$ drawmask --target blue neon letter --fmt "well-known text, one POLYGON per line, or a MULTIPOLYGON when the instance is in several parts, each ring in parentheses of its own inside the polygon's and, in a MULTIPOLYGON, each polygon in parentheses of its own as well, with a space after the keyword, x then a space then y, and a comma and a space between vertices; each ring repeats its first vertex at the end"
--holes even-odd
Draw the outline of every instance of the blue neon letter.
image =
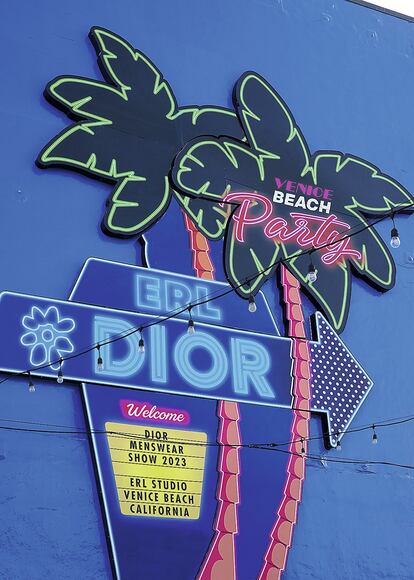
MULTIPOLYGON (((195 316, 198 318, 210 320, 214 320, 221 321, 221 309, 207 302, 207 303, 201 305, 194 308, 195 316)), ((195 291, 196 289, 196 300, 201 301, 207 297, 209 291, 206 286, 197 285, 195 291)))
POLYGON ((138 309, 144 309, 161 310, 160 283, 159 278, 152 276, 140 274, 136 274, 136 304, 138 309))
POLYGON ((265 375, 270 368, 271 362, 267 349, 257 342, 253 340, 238 338, 232 338, 231 343, 234 392, 244 396, 249 395, 250 383, 261 397, 274 399, 275 395, 265 375))
POLYGON ((182 376, 192 387, 205 390, 214 389, 222 383, 227 376, 228 368, 228 364, 226 354, 218 341, 212 336, 204 332, 197 331, 195 335, 184 334, 177 342, 174 351, 174 361, 177 369, 182 376), (211 357, 212 363, 209 369, 201 371, 192 366, 191 361, 191 354, 193 350, 200 348, 205 349, 211 357))
POLYGON ((151 377, 154 382, 161 383, 167 383, 167 372, 166 349, 166 328, 162 325, 155 325, 149 328, 150 334, 150 355, 151 377))
POLYGON ((165 302, 167 311, 172 310, 183 307, 187 305, 191 302, 191 292, 187 285, 183 283, 175 281, 167 280, 165 282, 165 302))
MULTIPOLYGON (((106 375, 122 377, 130 376, 138 372, 142 367, 145 357, 145 353, 139 353, 137 346, 137 340, 135 335, 130 335, 119 341, 127 351, 123 358, 114 358, 113 350, 116 343, 102 346, 101 350, 104 363, 104 367, 102 371, 96 370, 96 352, 92 351, 92 361, 93 369, 100 375, 106 375)), ((120 333, 127 331, 131 328, 131 323, 118 318, 103 316, 95 316, 94 321, 94 342, 101 343, 120 333)))

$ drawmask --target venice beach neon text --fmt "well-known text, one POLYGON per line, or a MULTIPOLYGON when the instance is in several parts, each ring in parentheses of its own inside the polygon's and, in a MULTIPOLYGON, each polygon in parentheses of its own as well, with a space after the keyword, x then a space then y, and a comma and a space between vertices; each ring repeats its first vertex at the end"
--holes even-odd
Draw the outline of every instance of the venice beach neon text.
POLYGON ((235 192, 227 194, 225 201, 232 201, 236 200, 240 202, 240 206, 233 215, 233 219, 236 223, 234 232, 238 242, 245 242, 246 228, 263 223, 264 234, 267 238, 285 243, 295 243, 302 247, 309 247, 318 248, 324 246, 321 250, 321 260, 326 264, 334 264, 346 256, 361 260, 361 253, 351 248, 350 238, 342 239, 350 229, 350 225, 338 219, 336 215, 332 214, 327 217, 291 212, 290 216, 293 222, 293 226, 281 217, 272 217, 273 211, 272 202, 266 197, 255 192, 235 192), (262 204, 261 212, 253 216, 249 215, 250 209, 258 204, 262 204))
POLYGON ((274 192, 273 197, 273 202, 297 208, 306 209, 313 212, 320 212, 329 214, 331 210, 331 201, 333 198, 333 190, 286 179, 283 180, 278 177, 274 177, 277 188, 274 192))

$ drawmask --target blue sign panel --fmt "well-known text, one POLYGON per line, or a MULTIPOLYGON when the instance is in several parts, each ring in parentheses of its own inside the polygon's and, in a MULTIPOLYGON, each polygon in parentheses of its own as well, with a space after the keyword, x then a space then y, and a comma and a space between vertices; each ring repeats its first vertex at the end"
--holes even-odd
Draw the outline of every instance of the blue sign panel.
MULTIPOLYGON (((236 483, 241 500, 235 525, 240 525, 237 541, 239 578, 257 577, 272 525, 273 515, 268 506, 281 499, 288 459, 286 454, 248 447, 248 443, 290 439, 291 414, 272 405, 290 405, 291 340, 280 338, 264 297, 260 292, 255 299, 259 309, 253 314, 233 303, 236 299, 232 291, 218 300, 193 309, 192 313, 196 322, 196 334, 187 335, 187 312, 167 323, 158 324, 145 332, 145 355, 137 376, 143 389, 177 391, 176 385, 185 385, 181 392, 193 397, 111 387, 87 383, 82 385, 103 501, 116 577, 128 580, 138 577, 168 578, 179 580, 195 578, 211 544, 216 519, 222 464, 217 438, 221 423, 217 414, 217 399, 229 398, 259 403, 263 405, 239 405, 240 419, 238 426, 242 447, 238 450, 242 473, 236 483), (251 525, 252 510, 264 525, 255 530, 251 525), (190 553, 182 547, 191 546, 190 553)), ((227 291, 228 285, 192 278, 171 273, 88 259, 69 299, 109 307, 116 305, 128 311, 126 322, 137 324, 135 311, 145 314, 143 320, 158 320, 175 309, 227 291)), ((101 349, 104 359, 104 371, 112 373, 111 384, 136 386, 134 376, 113 376, 125 354, 115 345, 101 349)), ((131 335, 131 363, 140 359, 137 350, 137 337, 131 335)), ((106 310, 104 315, 125 318, 126 312, 106 310)), ((103 342, 104 335, 94 332, 90 339, 103 342)), ((89 363, 94 373, 96 368, 96 352, 89 363)), ((106 380, 102 372, 93 382, 106 380)), ((121 332, 121 328, 113 328, 112 333, 121 332)))
POLYGON ((0 296, 0 341, 4 346, 0 353, 0 369, 9 372, 20 372, 27 369, 40 376, 55 377, 60 358, 79 353, 100 342, 104 368, 98 368, 96 350, 63 361, 62 370, 68 380, 124 386, 213 398, 228 399, 280 406, 291 406, 291 376, 290 339, 226 328, 200 322, 194 335, 187 334, 187 321, 176 318, 151 326, 145 337, 147 347, 145 353, 138 353, 138 338, 136 334, 123 335, 150 322, 160 321, 157 317, 75 303, 4 292, 0 296), (104 343, 120 336, 124 338, 108 344, 104 343))
MULTIPOLYGON (((126 389, 105 388, 88 384, 83 387, 110 539, 116 577, 126 580, 141 578, 167 578, 171 580, 191 580, 195 578, 212 539, 217 500, 219 449, 216 443, 218 424, 216 401, 126 389), (160 409, 186 417, 185 425, 153 415, 160 409), (129 414, 144 405, 152 416, 129 414), (180 462, 178 466, 164 465, 171 460, 180 462)), ((237 578, 249 580, 258 576, 274 519, 274 511, 268 507, 278 505, 282 497, 284 480, 289 456, 285 453, 247 447, 250 443, 290 439, 291 414, 285 410, 260 406, 240 405, 241 448, 239 452, 242 471, 239 482, 240 503, 238 507, 237 562, 237 578), (252 513, 257 524, 252 526, 252 513)))
MULTIPOLYGON (((227 284, 154 269, 145 268, 93 258, 89 258, 84 265, 70 297, 74 301, 136 312, 158 315, 166 315, 184 308, 190 304, 195 304, 192 313, 195 320, 217 325, 275 335, 279 333, 265 297, 261 291, 254 297, 258 308, 254 313, 248 311, 247 306, 240 304, 240 300, 227 284), (211 298, 215 300, 197 306, 198 303, 211 298)), ((184 313, 178 316, 186 319, 188 314, 184 313)))

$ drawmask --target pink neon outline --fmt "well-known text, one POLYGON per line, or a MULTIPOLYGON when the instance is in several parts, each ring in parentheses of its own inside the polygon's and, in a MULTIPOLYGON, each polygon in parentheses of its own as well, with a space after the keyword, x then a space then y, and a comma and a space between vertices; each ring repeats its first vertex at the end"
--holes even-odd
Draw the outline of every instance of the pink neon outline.
MULTIPOLYGON (((321 249, 322 253, 321 260, 328 265, 332 265, 343 260, 346 255, 361 261, 362 257, 360 252, 350 247, 350 238, 336 242, 336 238, 341 238, 344 233, 336 229, 329 231, 330 227, 337 226, 349 230, 351 225, 339 220, 335 214, 331 214, 327 217, 291 212, 290 216, 297 227, 288 234, 286 219, 277 216, 269 220, 264 228, 264 234, 268 239, 277 240, 283 243, 291 240, 296 237, 295 243, 302 248, 312 246, 316 249, 330 242, 330 244, 321 249), (275 235, 268 234, 273 224, 278 221, 283 222, 277 227, 275 235), (313 234, 310 229, 313 220, 322 224, 313 234)), ((241 200, 241 204, 232 217, 235 222, 235 239, 242 244, 245 240, 245 226, 250 225, 256 225, 266 222, 271 215, 273 210, 272 202, 261 194, 250 192, 231 192, 224 197, 224 201, 241 200), (264 210, 261 215, 253 218, 248 218, 247 214, 252 201, 263 202, 264 210)))
MULTIPOLYGON (((211 575, 216 563, 224 560, 220 551, 220 544, 226 534, 231 534, 233 557, 231 564, 232 568, 232 575, 225 578, 229 580, 235 580, 237 577, 237 561, 235 541, 235 535, 238 534, 238 518, 237 507, 240 503, 239 492, 239 488, 240 468, 237 473, 228 473, 226 464, 229 447, 220 445, 219 458, 217 469, 219 476, 219 482, 216 491, 216 496, 218 503, 216 510, 214 522, 214 528, 215 532, 211 543, 204 558, 202 565, 197 575, 197 580, 211 580, 211 575), (223 518, 223 513, 227 508, 226 503, 235 505, 235 531, 228 530, 224 531, 217 526, 223 518), (239 501, 231 502, 226 500, 226 491, 224 486, 229 474, 236 477, 237 495, 239 501)), ((228 444, 227 434, 225 435, 230 423, 235 422, 237 425, 240 419, 231 419, 227 417, 225 410, 226 401, 218 401, 218 411, 217 413, 221 420, 219 426, 219 430, 217 440, 223 444, 228 444)), ((240 466, 240 462, 239 447, 234 445, 231 450, 236 450, 237 458, 237 465, 240 466)), ((241 443, 239 430, 237 426, 239 443, 241 443)), ((215 574, 214 579, 219 579, 215 574)), ((238 407, 238 403, 232 403, 238 407)))
POLYGON ((249 223, 249 225, 262 223, 264 221, 271 215, 273 209, 272 204, 268 198, 257 193, 247 192, 234 192, 226 195, 224 199, 226 201, 231 201, 238 198, 243 198, 240 206, 233 215, 233 219, 236 223, 235 233, 237 241, 244 242, 244 225, 249 223), (247 211, 250 207, 251 201, 262 201, 265 207, 264 215, 253 218, 245 218, 247 211))
POLYGON ((139 401, 127 400, 122 399, 120 402, 121 411, 125 418, 136 421, 145 421, 169 424, 172 425, 190 425, 190 416, 188 412, 184 410, 159 407, 153 403, 139 401), (155 406, 155 410, 154 412, 174 413, 178 415, 183 415, 183 421, 176 421, 169 419, 164 419, 152 417, 149 417, 130 415, 126 407, 131 404, 132 404, 141 408, 144 407, 151 411, 155 406))
POLYGON ((296 191, 291 191, 286 188, 288 183, 295 183, 297 186, 300 185, 304 186, 307 192, 309 192, 309 188, 311 188, 313 193, 315 189, 319 189, 323 192, 320 198, 316 196, 312 198, 316 200, 319 199, 323 199, 328 201, 332 201, 332 197, 326 197, 326 192, 329 195, 334 194, 334 190, 326 188, 322 188, 321 186, 317 186, 307 183, 299 181, 292 180, 287 178, 283 181, 278 177, 276 176, 274 177, 277 189, 277 190, 285 193, 289 193, 303 195, 309 195, 309 193, 301 192, 298 191, 298 187, 296 187, 296 191))
MULTIPOLYGON (((238 402, 219 401, 217 405, 217 415, 219 419, 219 427, 217 439, 220 447, 217 469, 219 479, 216 491, 217 504, 213 526, 213 536, 197 575, 197 580, 223 580, 224 577, 233 580, 236 576, 236 555, 235 536, 238 532, 237 508, 240 501, 239 494, 240 460, 239 456, 240 432, 238 424, 240 420, 238 402), (236 499, 227 497, 227 483, 230 477, 235 478, 235 487, 236 499), (234 530, 227 527, 225 515, 230 505, 234 511, 235 520, 231 519, 235 526, 234 530), (227 471, 227 462, 229 455, 236 448, 235 472, 227 471), (227 445, 229 442, 228 433, 231 426, 233 433, 232 451, 227 445), (229 416, 226 410, 226 404, 232 408, 229 416), (217 564, 220 571, 220 579, 217 570, 217 564), (226 550, 223 554, 223 545, 226 550)), ((193 254, 193 266, 198 278, 214 279, 214 268, 209 256, 209 242, 197 229, 183 210, 186 227, 190 237, 190 244, 193 254), (207 260, 201 262, 198 257, 203 254, 207 260)))
POLYGON ((299 324, 301 336, 292 339, 291 356, 293 363, 292 369, 294 404, 293 417, 291 425, 292 440, 288 449, 291 454, 287 462, 286 477, 282 498, 277 510, 275 522, 269 534, 269 543, 263 559, 263 563, 258 580, 273 580, 280 579, 285 569, 289 550, 292 544, 293 533, 297 518, 299 505, 302 499, 303 486, 306 475, 306 457, 299 457, 297 449, 299 436, 297 431, 298 423, 304 420, 306 424, 306 435, 303 442, 298 444, 303 446, 306 454, 308 447, 307 438, 309 434, 310 412, 305 412, 305 418, 300 410, 302 401, 306 401, 310 410, 311 392, 310 360, 309 345, 302 339, 304 318, 303 314, 299 283, 283 266, 281 272, 285 306, 286 310, 285 316, 289 323, 289 335, 297 336, 296 328, 299 324), (289 501, 295 501, 295 510, 293 520, 289 520, 284 510, 289 501), (308 397, 301 394, 300 380, 305 380, 309 391, 308 397), (303 472, 301 477, 295 474, 295 464, 303 460, 303 472), (299 490, 297 499, 291 495, 290 489, 296 479, 299 490), (278 545, 282 551, 282 562, 276 560, 281 555, 276 556, 273 552, 278 545), (287 540, 284 534, 279 534, 282 526, 289 528, 287 540), (301 347, 306 349, 305 359, 300 351, 301 347), (293 306, 299 306, 301 312, 295 312, 293 306), (303 373, 301 366, 305 362, 305 373, 303 373))

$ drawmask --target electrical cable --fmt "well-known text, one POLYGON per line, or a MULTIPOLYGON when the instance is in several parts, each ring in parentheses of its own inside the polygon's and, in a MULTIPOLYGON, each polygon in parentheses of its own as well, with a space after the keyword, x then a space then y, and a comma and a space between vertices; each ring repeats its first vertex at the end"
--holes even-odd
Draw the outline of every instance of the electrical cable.
MULTIPOLYGON (((143 436, 136 436, 126 432, 101 430, 85 430, 77 429, 73 426, 51 424, 47 423, 8 419, 0 418, 0 422, 5 422, 59 428, 59 430, 41 429, 34 429, 0 426, 0 429, 15 431, 32 432, 52 434, 71 434, 76 435, 107 434, 123 438, 148 440, 143 436)), ((209 446, 246 447, 277 448, 301 442, 301 443, 325 439, 323 438, 330 433, 327 432, 322 435, 305 438, 294 439, 286 442, 250 443, 246 443, 238 445, 225 444, 214 442, 210 442, 202 443, 194 440, 175 438, 170 438, 168 442, 179 443, 187 443, 196 446, 209 446)), ((390 427, 403 424, 414 421, 414 415, 405 417, 392 419, 374 423, 375 428, 381 428, 390 427)), ((369 423, 349 430, 347 434, 360 432, 372 429, 373 423, 369 423)))
MULTIPOLYGON (((246 278, 246 281, 235 287, 231 287, 221 293, 218 289, 198 300, 193 304, 181 308, 177 308, 164 315, 157 316, 156 319, 138 327, 133 327, 100 343, 91 345, 72 354, 36 368, 11 374, 1 380, 0 385, 13 376, 28 376, 31 381, 31 372, 48 368, 56 363, 60 363, 58 382, 63 382, 61 368, 63 361, 73 359, 93 351, 97 348, 100 354, 100 347, 113 343, 139 331, 142 337, 142 330, 169 320, 185 312, 194 307, 209 303, 213 300, 224 297, 234 291, 281 264, 304 255, 311 254, 316 251, 334 244, 330 242, 309 250, 300 251, 293 255, 279 260, 261 272, 257 272, 251 277, 246 278)), ((377 422, 366 427, 359 427, 347 430, 347 433, 353 433, 373 428, 380 428, 399 424, 414 420, 413 416, 404 419, 385 423, 377 422)), ((304 438, 281 443, 248 444, 247 447, 284 451, 276 448, 302 441, 303 445, 304 438)), ((338 243, 371 228, 390 217, 386 215, 354 232, 350 231, 333 243, 338 243)), ((91 434, 91 432, 69 431, 54 431, 27 429, 0 426, 0 429, 61 434, 91 434)), ((396 214, 414 205, 413 203, 393 210, 391 216, 392 220, 396 214)), ((306 441, 322 439, 331 434, 326 432, 320 436, 308 437, 306 441)), ((344 463, 348 461, 344 459, 330 460, 339 463, 344 463)), ((385 462, 379 463, 404 467, 397 464, 392 464, 385 462)), ((335 435, 343 434, 336 430, 335 435)), ((216 442, 209 445, 220 445, 216 442)), ((367 461, 358 461, 363 463, 367 464, 367 461)))
MULTIPOLYGON (((283 454, 326 462, 337 463, 352 465, 381 465, 414 470, 414 465, 407 465, 389 461, 346 458, 336 458, 316 455, 307 453, 308 454, 297 453, 292 451, 266 446, 259 444, 252 444, 230 445, 228 444, 224 446, 235 448, 245 448, 283 453, 283 454)), ((60 435, 84 435, 86 436, 102 434, 113 437, 127 438, 130 440, 141 440, 159 442, 158 440, 116 431, 97 430, 79 431, 62 431, 52 430, 30 429, 0 426, 0 430, 12 431, 30 433, 60 435)), ((190 446, 218 447, 222 446, 220 443, 210 442, 211 443, 193 442, 190 440, 170 439, 169 443, 181 443, 190 446)))
MULTIPOLYGON (((225 294, 221 294, 219 289, 207 293, 203 298, 203 302, 198 301, 191 305, 195 307, 212 301, 213 297, 220 298, 245 285, 259 276, 266 273, 271 268, 275 268, 281 263, 306 255, 310 255, 314 252, 344 240, 360 233, 374 226, 378 223, 389 218, 394 219, 395 214, 402 213, 408 208, 414 206, 414 202, 400 207, 396 209, 390 210, 389 214, 383 216, 376 221, 363 227, 361 230, 351 232, 360 226, 357 224, 351 228, 338 233, 347 233, 348 235, 333 242, 322 245, 311 249, 296 253, 294 255, 286 257, 277 261, 272 265, 262 271, 257 272, 253 275, 247 278, 246 281, 235 287, 231 287, 225 294)), ((183 307, 177 307, 169 312, 169 314, 175 313, 177 316, 188 310, 188 306, 183 307)), ((129 331, 128 330, 112 335, 112 338, 125 338, 124 333, 129 331)), ((161 322, 164 320, 162 315, 151 314, 151 317, 162 318, 161 322)), ((235 205, 239 205, 239 202, 226 202, 235 205)), ((337 213, 341 213, 348 216, 349 214, 335 210, 337 213)), ((130 327, 137 331, 141 328, 139 327, 130 327)), ((90 345, 91 349, 97 345, 94 343, 90 345)), ((297 337, 285 336, 285 338, 299 338, 297 337)), ((213 199, 205 198, 214 203, 213 199)), ((195 197, 187 196, 193 199, 199 199, 195 197)), ((240 185, 245 185, 238 182, 234 182, 240 185)), ((146 314, 137 312, 139 314, 146 314)), ((303 340, 309 340, 305 338, 303 340)))
POLYGON ((408 465, 385 461, 371 460, 360 460, 348 458, 333 458, 324 456, 320 456, 311 454, 303 454, 280 449, 264 448, 260 447, 260 449, 266 449, 266 450, 278 452, 299 457, 303 457, 309 459, 318 460, 322 462, 340 463, 344 464, 357 465, 381 465, 402 468, 410 470, 414 470, 414 465, 408 465))
MULTIPOLYGON (((373 227, 391 216, 385 215, 355 232, 347 234, 333 242, 329 242, 312 249, 298 252, 291 256, 278 260, 273 264, 261 271, 256 273, 252 276, 245 279, 245 281, 236 286, 231 286, 226 290, 216 295, 214 299, 210 297, 197 300, 191 305, 193 307, 203 305, 215 300, 223 297, 250 283, 260 275, 265 275, 269 270, 274 269, 279 265, 302 256, 307 255, 324 248, 348 239, 373 227)), ((116 342, 145 329, 167 321, 189 310, 189 304, 184 307, 162 316, 158 320, 154 320, 146 324, 142 324, 138 327, 132 327, 116 337, 112 337, 100 342, 100 347, 116 342)), ((84 348, 79 351, 37 367, 18 372, 10 373, 4 379, 0 380, 0 385, 13 377, 29 375, 27 373, 48 368, 64 361, 73 359, 88 353, 96 349, 97 343, 92 346, 84 348)), ((407 210, 407 208, 414 206, 414 202, 393 210, 390 215, 394 216, 398 213, 407 210)))

